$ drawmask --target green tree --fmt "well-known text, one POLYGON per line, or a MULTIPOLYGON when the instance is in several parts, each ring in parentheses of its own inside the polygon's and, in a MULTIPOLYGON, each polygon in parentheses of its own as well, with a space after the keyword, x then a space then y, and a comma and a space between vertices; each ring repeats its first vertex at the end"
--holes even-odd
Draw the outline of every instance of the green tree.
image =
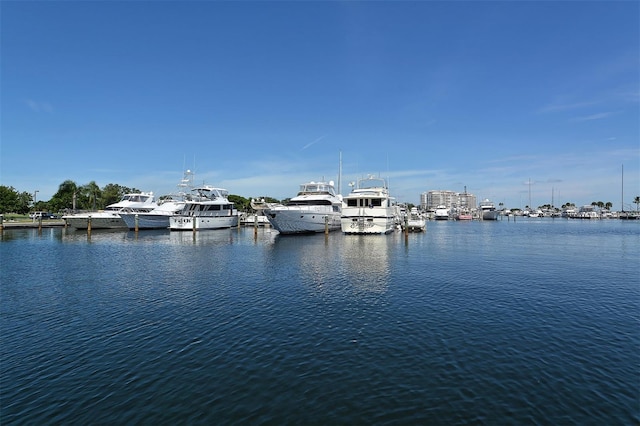
POLYGON ((609 201, 610 202, 606 202, 605 204, 605 208, 608 210, 610 210, 612 208, 613 204, 613 203, 609 201))
POLYGON ((234 204, 235 209, 236 209, 240 211, 249 211, 250 209, 250 199, 248 199, 238 195, 230 194, 228 197, 229 201, 233 202, 234 204))
POLYGON ((67 180, 60 184, 57 192, 56 192, 48 202, 50 210, 54 212, 59 212, 65 210, 69 210, 74 208, 74 195, 78 189, 76 183, 71 180, 67 180))
POLYGON ((101 191, 99 187, 94 180, 78 188, 76 195, 77 199, 76 204, 80 209, 89 210, 103 209, 105 205, 102 205, 101 195, 101 191))
POLYGON ((636 196, 634 199, 633 203, 637 204, 636 205, 636 209, 638 212, 638 208, 640 204, 640 196, 636 196))
POLYGON ((33 200, 31 194, 26 192, 19 193, 15 188, 2 185, 0 185, 0 213, 11 213, 26 214, 29 210, 29 206, 33 200))
POLYGON ((104 186, 101 193, 101 200, 99 208, 103 208, 111 204, 113 204, 121 200, 125 194, 134 193, 139 193, 143 192, 135 188, 131 188, 117 184, 110 183, 104 186))

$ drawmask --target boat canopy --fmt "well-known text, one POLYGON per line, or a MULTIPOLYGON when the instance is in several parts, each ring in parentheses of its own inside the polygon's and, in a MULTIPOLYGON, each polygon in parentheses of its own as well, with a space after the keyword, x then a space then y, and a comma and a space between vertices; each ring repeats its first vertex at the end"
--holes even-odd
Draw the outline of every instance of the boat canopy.
POLYGON ((213 199, 220 198, 227 198, 229 194, 227 190, 221 188, 217 188, 208 186, 199 187, 193 188, 192 192, 203 198, 213 199))
POLYGON ((327 194, 330 195, 335 196, 335 191, 334 186, 330 183, 318 182, 320 183, 309 182, 311 183, 307 183, 300 185, 299 191, 297 195, 327 194))
POLYGON ((121 200, 122 201, 124 201, 144 203, 148 201, 153 198, 153 194, 151 193, 138 193, 134 194, 125 194, 121 200))

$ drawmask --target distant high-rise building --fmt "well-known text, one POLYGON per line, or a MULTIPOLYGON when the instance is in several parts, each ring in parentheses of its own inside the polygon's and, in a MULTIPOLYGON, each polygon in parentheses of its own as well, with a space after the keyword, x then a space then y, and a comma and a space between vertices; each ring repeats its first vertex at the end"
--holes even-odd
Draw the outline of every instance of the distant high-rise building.
POLYGON ((421 194, 420 202, 422 210, 433 211, 437 208, 436 207, 442 205, 449 209, 453 208, 470 209, 474 209, 477 203, 476 196, 468 192, 461 193, 445 190, 433 190, 421 194))

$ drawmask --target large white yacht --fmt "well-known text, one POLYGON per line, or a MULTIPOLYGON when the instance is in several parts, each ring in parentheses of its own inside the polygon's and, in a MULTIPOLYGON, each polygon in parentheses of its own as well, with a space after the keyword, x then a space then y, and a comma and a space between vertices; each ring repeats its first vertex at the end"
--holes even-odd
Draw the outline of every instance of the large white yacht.
POLYGON ((227 228, 237 226, 239 218, 239 212, 234 208, 234 204, 228 200, 228 190, 205 185, 193 188, 190 195, 186 197, 186 201, 184 207, 178 214, 170 216, 170 222, 169 226, 171 230, 197 230, 227 228))
POLYGON ((500 212, 496 210, 493 202, 488 199, 485 199, 479 203, 479 208, 482 220, 497 220, 500 212))
POLYGON ((442 205, 438 205, 435 210, 435 214, 434 216, 435 220, 449 220, 449 210, 446 206, 442 205))
POLYGON ((278 204, 269 204, 262 210, 272 226, 282 234, 313 233, 337 230, 341 228, 341 219, 343 203, 342 196, 336 193, 333 181, 327 182, 312 182, 300 184, 299 192, 286 205, 278 204))
POLYGON ((343 233, 350 234, 384 234, 392 232, 395 228, 398 221, 398 209, 393 205, 392 200, 389 194, 389 190, 385 180, 381 178, 377 178, 370 175, 366 178, 360 179, 358 183, 344 199, 345 205, 342 210, 341 227, 343 233))
POLYGON ((67 226, 78 229, 88 229, 90 223, 91 229, 123 229, 128 227, 121 216, 122 212, 144 213, 152 210, 158 206, 152 192, 142 192, 125 194, 119 202, 109 205, 102 211, 78 213, 63 216, 67 226))
POLYGON ((129 229, 167 229, 170 225, 170 217, 180 213, 185 206, 187 193, 193 186, 193 172, 186 170, 182 179, 178 184, 176 192, 165 197, 159 197, 162 199, 158 201, 158 206, 149 212, 136 212, 122 211, 120 215, 129 229))

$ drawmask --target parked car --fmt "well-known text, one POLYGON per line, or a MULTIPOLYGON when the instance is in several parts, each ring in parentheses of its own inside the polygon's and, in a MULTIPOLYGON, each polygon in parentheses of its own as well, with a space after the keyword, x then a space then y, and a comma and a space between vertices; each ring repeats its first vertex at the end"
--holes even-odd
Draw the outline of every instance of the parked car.
POLYGON ((35 212, 31 214, 30 213, 29 217, 34 220, 40 219, 48 219, 52 217, 52 216, 50 213, 46 212, 35 212))

